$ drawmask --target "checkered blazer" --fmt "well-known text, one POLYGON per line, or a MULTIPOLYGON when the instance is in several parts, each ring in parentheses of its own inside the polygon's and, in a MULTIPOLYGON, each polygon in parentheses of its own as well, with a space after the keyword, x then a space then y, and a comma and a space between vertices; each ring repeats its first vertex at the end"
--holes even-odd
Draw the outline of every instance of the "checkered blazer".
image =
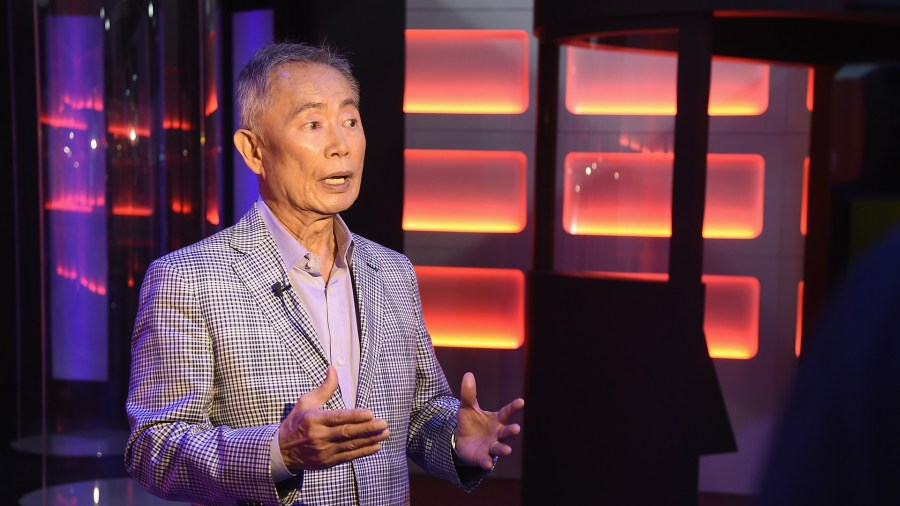
MULTIPOLYGON (((361 347, 357 407, 370 409, 388 424, 391 435, 378 453, 324 470, 308 471, 276 488, 270 471, 270 445, 279 422, 287 415, 299 396, 324 382, 327 362, 311 321, 294 290, 277 294, 272 285, 288 279, 277 246, 254 205, 238 223, 206 239, 154 260, 144 278, 132 342, 132 367, 126 408, 131 429, 124 456, 128 472, 151 493, 171 500, 233 505, 245 501, 269 504, 352 505, 391 505, 410 504, 407 456, 429 473, 471 490, 484 475, 462 483, 454 465, 450 441, 459 401, 454 398, 434 353, 430 337, 424 325, 417 282, 411 263, 405 256, 356 235, 351 268, 357 302, 361 347)), ((339 390, 324 404, 325 409, 345 409, 339 390)))

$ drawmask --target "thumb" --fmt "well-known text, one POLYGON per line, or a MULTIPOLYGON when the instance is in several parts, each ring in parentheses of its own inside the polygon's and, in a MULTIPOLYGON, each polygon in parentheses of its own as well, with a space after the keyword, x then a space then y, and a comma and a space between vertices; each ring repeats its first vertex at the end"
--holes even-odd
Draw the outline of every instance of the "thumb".
POLYGON ((460 399, 463 407, 472 407, 477 408, 477 389, 474 375, 470 372, 466 372, 463 377, 460 392, 460 399))
POLYGON ((296 406, 303 408, 319 408, 328 401, 337 389, 339 384, 337 374, 335 369, 332 365, 328 365, 326 375, 324 382, 314 389, 300 396, 296 406))

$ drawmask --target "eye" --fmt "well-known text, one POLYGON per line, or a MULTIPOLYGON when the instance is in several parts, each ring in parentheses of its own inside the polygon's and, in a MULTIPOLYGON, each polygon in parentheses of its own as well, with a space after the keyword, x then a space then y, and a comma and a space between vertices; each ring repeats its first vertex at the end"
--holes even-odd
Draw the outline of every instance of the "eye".
POLYGON ((307 129, 314 130, 322 128, 322 124, 318 121, 313 121, 309 122, 305 125, 307 129))
POLYGON ((344 123, 346 127, 347 126, 353 128, 357 126, 358 126, 358 119, 354 118, 349 118, 351 119, 347 119, 344 123))

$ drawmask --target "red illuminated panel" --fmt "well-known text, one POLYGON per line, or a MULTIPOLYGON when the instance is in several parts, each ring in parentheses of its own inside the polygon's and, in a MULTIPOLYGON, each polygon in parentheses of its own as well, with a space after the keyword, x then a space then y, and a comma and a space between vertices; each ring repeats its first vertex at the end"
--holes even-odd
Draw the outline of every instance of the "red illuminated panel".
POLYGON ((128 204, 121 205, 114 205, 112 208, 112 214, 120 216, 126 216, 145 217, 152 216, 154 210, 150 207, 145 207, 128 204))
POLYGON ((87 122, 83 120, 74 118, 70 115, 60 114, 62 115, 41 115, 41 123, 52 127, 83 131, 87 130, 87 122))
MULTIPOLYGON (((673 53, 647 50, 621 50, 569 47, 566 72, 565 102, 568 112, 581 115, 674 115, 676 111, 677 58, 673 53)), ((727 116, 761 115, 768 107, 770 65, 714 57, 712 61, 709 104, 708 111, 710 115, 727 116)))
POLYGON ((171 200, 171 209, 173 213, 180 214, 191 214, 193 210, 192 209, 192 203, 190 198, 183 198, 173 197, 171 200))
MULTIPOLYGON (((663 237, 671 237, 671 204, 673 155, 669 153, 592 153, 574 152, 566 155, 563 209, 563 227, 569 233, 575 235, 597 235, 663 237)), ((763 204, 765 160, 757 154, 709 154, 706 200, 703 234, 705 238, 751 239, 760 235, 763 225, 763 204)))
POLYGON ((808 214, 808 198, 809 176, 809 158, 808 156, 804 158, 803 169, 803 178, 801 202, 801 209, 800 230, 802 235, 805 236, 807 232, 808 214))
POLYGON ((209 202, 207 207, 206 218, 207 222, 213 225, 219 225, 220 221, 220 217, 217 202, 212 201, 209 202))
POLYGON ((754 357, 758 350, 759 312, 759 296, 760 290, 759 281, 753 277, 709 275, 703 275, 703 281, 706 286, 706 300, 704 326, 710 356, 714 358, 747 359, 754 357))
POLYGON ((802 324, 804 285, 804 281, 802 280, 798 283, 797 296, 797 311, 796 320, 795 343, 795 354, 798 358, 801 352, 802 338, 802 324))
POLYGON ((424 318, 435 346, 446 347, 509 349, 519 348, 524 343, 524 273, 514 269, 502 269, 416 266, 422 300, 424 318))
POLYGON ((813 68, 808 69, 808 77, 806 99, 806 106, 809 111, 813 111, 814 95, 814 80, 815 72, 813 68))
POLYGON ((149 127, 136 127, 129 125, 120 125, 110 124, 107 130, 111 134, 117 137, 126 137, 134 140, 138 137, 149 137, 150 133, 149 127))
POLYGON ((62 103, 74 110, 88 110, 103 111, 104 109, 101 93, 97 88, 87 92, 85 96, 72 97, 69 93, 64 92, 62 98, 62 103))
POLYGON ((403 221, 403 230, 420 231, 515 233, 523 230, 527 220, 526 187, 527 182, 526 157, 522 152, 507 151, 426 150, 407 149, 405 153, 405 195, 403 221))
POLYGON ((217 97, 216 90, 213 83, 212 88, 208 91, 208 95, 205 110, 205 115, 210 116, 217 111, 218 107, 218 102, 217 97))
MULTIPOLYGON (((704 320, 704 330, 710 357, 714 358, 735 359, 749 359, 755 356, 758 350, 759 312, 759 281, 753 277, 716 275, 702 275, 702 281, 706 287, 706 294, 704 320)), ((606 278, 664 282, 668 281, 668 273, 651 273, 597 272, 597 276, 606 278)))
POLYGON ((175 117, 170 118, 163 118, 162 125, 163 129, 170 130, 175 130, 190 131, 192 128, 192 126, 188 120, 175 117))
POLYGON ((529 36, 524 30, 434 30, 408 29, 406 33, 406 68, 404 113, 476 114, 519 114, 527 110, 529 102, 529 36))
POLYGON ((105 203, 105 196, 101 194, 97 195, 91 195, 85 192, 54 192, 57 194, 50 200, 45 203, 45 209, 49 210, 62 211, 85 213, 92 213, 95 207, 102 207, 105 203))

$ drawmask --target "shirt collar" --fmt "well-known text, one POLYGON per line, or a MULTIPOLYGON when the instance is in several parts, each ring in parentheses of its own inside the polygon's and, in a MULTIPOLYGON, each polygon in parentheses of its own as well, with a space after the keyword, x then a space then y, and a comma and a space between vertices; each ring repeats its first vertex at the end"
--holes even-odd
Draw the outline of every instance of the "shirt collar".
MULTIPOLYGON (((284 226, 265 203, 260 196, 257 201, 261 216, 267 228, 275 241, 284 264, 285 270, 289 271, 299 263, 307 265, 306 261, 301 262, 309 254, 315 256, 298 241, 294 237, 284 226)), ((337 268, 345 268, 351 264, 354 247, 352 236, 346 224, 339 215, 335 215, 334 224, 334 230, 338 251, 335 264, 337 268)))

